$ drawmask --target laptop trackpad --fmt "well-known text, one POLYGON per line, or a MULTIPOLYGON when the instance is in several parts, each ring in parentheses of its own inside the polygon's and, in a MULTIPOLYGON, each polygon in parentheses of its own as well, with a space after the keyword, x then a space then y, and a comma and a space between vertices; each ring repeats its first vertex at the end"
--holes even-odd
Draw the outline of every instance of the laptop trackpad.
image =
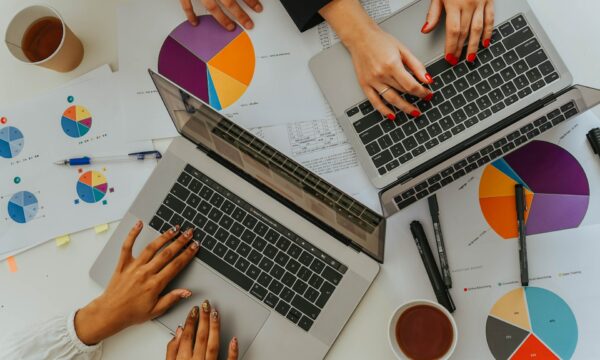
POLYGON ((198 260, 194 260, 169 286, 167 291, 174 288, 189 288, 193 293, 192 297, 182 301, 158 320, 169 328, 174 331, 179 324, 183 325, 188 313, 194 305, 200 306, 206 298, 218 310, 221 321, 221 334, 220 338, 221 348, 220 359, 225 359, 229 342, 233 336, 237 336, 239 344, 239 358, 241 359, 270 315, 270 311, 244 293, 225 281, 211 269, 198 260))

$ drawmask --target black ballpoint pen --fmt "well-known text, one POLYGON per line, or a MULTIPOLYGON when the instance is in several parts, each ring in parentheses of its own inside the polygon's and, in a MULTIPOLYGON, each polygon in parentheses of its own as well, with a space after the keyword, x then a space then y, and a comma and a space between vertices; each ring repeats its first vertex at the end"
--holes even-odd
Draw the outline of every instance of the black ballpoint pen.
POLYGON ((520 272, 521 282, 522 286, 528 286, 529 281, 528 268, 526 237, 525 212, 526 208, 524 187, 518 183, 515 187, 515 192, 517 216, 517 222, 519 238, 519 252, 520 272))
POLYGON ((417 221, 413 221, 410 225, 410 229, 422 259, 424 265, 438 302, 443 306, 451 313, 456 309, 447 287, 445 285, 440 274, 424 231, 422 225, 417 221))
POLYGON ((452 280, 445 248, 444 238, 443 237, 439 215, 439 208, 436 195, 434 194, 428 198, 429 209, 433 224, 439 260, 441 270, 443 279, 445 284, 448 289, 452 288, 452 280))

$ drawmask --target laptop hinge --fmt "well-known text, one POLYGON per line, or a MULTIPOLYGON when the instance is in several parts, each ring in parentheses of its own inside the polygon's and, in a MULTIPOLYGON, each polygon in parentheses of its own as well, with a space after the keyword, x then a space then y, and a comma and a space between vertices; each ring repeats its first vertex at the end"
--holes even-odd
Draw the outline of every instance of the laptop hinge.
POLYGON ((352 248, 355 252, 360 253, 362 252, 362 249, 353 242, 349 242, 348 245, 351 249, 352 248))
MULTIPOLYGON (((547 96, 537 101, 507 117, 477 134, 448 150, 422 164, 417 166, 406 173, 397 178, 398 179, 380 191, 382 193, 395 186, 405 183, 429 170, 459 153, 473 146, 505 128, 544 107, 555 100, 559 94, 552 93, 547 96)), ((568 91, 568 88, 561 92, 568 91)))

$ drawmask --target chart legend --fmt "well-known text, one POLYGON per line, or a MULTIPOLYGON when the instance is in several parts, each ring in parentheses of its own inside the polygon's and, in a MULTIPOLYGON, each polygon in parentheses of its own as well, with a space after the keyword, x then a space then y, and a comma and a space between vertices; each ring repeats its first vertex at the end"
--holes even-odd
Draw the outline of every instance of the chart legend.
POLYGON ((238 26, 232 31, 225 30, 210 16, 206 15, 199 18, 199 25, 195 27, 185 21, 175 28, 165 40, 159 53, 158 66, 158 71, 163 75, 218 110, 226 108, 238 100, 245 92, 253 78, 255 66, 255 55, 253 46, 250 38, 244 30, 238 26))
POLYGON ((590 200, 590 190, 588 180, 584 170, 576 158, 559 146, 545 141, 534 141, 490 164, 484 169, 479 188, 479 200, 482 212, 489 225, 500 236, 505 239, 517 238, 518 234, 516 219, 515 185, 520 184, 525 187, 527 211, 525 215, 527 235, 532 235, 575 228, 581 224, 587 212, 590 200))
POLYGON ((88 109, 80 105, 73 105, 66 109, 63 114, 61 120, 61 125, 64 133, 70 137, 75 138, 79 138, 85 136, 90 130, 92 126, 92 116, 88 109))

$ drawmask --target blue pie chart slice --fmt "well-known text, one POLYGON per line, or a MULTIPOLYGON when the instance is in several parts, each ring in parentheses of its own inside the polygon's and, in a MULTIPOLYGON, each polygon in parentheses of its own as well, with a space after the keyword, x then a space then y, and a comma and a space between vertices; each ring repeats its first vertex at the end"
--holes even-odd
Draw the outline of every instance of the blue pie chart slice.
POLYGON ((0 129, 0 157, 5 158, 13 158, 19 155, 23 149, 24 145, 24 137, 21 131, 18 128, 11 126, 0 129))
POLYGON ((34 219, 37 214, 39 209, 39 205, 38 201, 36 197, 33 193, 26 191, 22 191, 14 194, 11 198, 8 203, 7 210, 10 218, 15 222, 20 224, 24 224, 29 222, 34 219))

